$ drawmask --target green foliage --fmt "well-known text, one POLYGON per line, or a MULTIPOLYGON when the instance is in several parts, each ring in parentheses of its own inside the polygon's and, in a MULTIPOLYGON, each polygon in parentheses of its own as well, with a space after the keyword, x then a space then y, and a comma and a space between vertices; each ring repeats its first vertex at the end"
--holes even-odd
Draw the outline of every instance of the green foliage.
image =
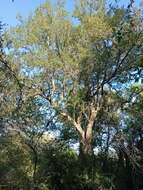
POLYGON ((21 189, 26 190, 70 190, 122 190, 138 190, 143 189, 142 179, 143 173, 143 132, 142 127, 143 121, 142 117, 143 101, 142 85, 143 69, 143 58, 142 54, 143 46, 142 15, 140 10, 134 8, 131 1, 128 7, 121 8, 119 5, 114 7, 106 6, 106 1, 82 0, 77 1, 72 14, 67 11, 65 2, 59 0, 54 5, 52 1, 47 1, 39 7, 27 19, 23 19, 19 14, 19 23, 16 27, 12 27, 3 34, 1 32, 0 45, 0 147, 0 189, 10 190, 17 190, 21 189), (75 145, 76 150, 72 149, 75 145))

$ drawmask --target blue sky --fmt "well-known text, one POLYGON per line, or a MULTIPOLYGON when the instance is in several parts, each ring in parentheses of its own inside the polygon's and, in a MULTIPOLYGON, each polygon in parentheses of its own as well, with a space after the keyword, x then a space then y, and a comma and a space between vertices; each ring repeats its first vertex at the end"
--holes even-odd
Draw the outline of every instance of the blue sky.
MULTIPOLYGON (((35 8, 39 6, 39 5, 45 1, 46 0, 14 0, 14 3, 12 3, 12 0, 1 0, 0 9, 0 21, 9 25, 9 26, 13 26, 16 25, 17 21, 16 19, 16 15, 19 14, 25 17, 27 16, 34 11, 35 8)), ((74 0, 67 0, 67 5, 68 9, 72 9, 71 8, 73 4, 74 0)), ((128 0, 121 0, 123 4, 124 3, 127 3, 128 0)), ((136 4, 137 3, 142 0, 136 0, 136 4)))
MULTIPOLYGON (((14 0, 14 2, 11 1, 13 0, 1 0, 0 9, 0 21, 1 21, 11 26, 13 26, 17 24, 17 21, 16 16, 19 14, 25 17, 29 15, 31 13, 41 4, 47 0, 14 0)), ((71 9, 72 6, 74 1, 72 0, 68 0, 67 7, 69 9, 71 9)), ((56 0, 52 0, 53 3, 56 0)))
POLYGON ((40 4, 44 2, 46 0, 14 0, 14 2, 11 1, 13 0, 1 0, 0 7, 0 20, 5 23, 9 25, 16 25, 17 21, 16 19, 16 15, 19 14, 26 17, 27 16, 32 12, 33 12, 36 7, 40 4))

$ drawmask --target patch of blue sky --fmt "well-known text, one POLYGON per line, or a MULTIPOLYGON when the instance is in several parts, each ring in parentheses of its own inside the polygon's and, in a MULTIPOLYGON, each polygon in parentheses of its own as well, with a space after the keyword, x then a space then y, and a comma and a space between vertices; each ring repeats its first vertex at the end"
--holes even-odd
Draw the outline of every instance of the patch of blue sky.
POLYGON ((35 10, 36 6, 37 7, 44 2, 46 1, 44 0, 16 0, 13 2, 10 0, 2 0, 1 4, 0 5, 0 20, 4 23, 8 24, 10 26, 14 26, 16 25, 18 21, 17 22, 16 16, 19 14, 25 17, 26 17, 35 10))
POLYGON ((43 72, 43 69, 39 67, 31 67, 27 65, 28 66, 24 65, 21 71, 23 75, 27 77, 32 79, 33 77, 38 76, 43 72))
MULTIPOLYGON (((28 17, 38 6, 46 1, 47 0, 15 0, 13 3, 12 0, 2 0, 0 6, 0 19, 1 21, 9 26, 15 26, 18 22, 16 18, 17 15, 19 14, 24 17, 28 17)), ((74 4, 74 0, 67 0, 66 7, 69 12, 72 10, 73 10, 74 4)), ((124 5, 126 6, 128 4, 129 0, 115 0, 118 1, 120 5, 124 5)), ((135 4, 139 6, 141 5, 142 0, 135 0, 135 4)), ((115 1, 113 0, 109 0, 110 3, 112 3, 115 1)), ((56 0, 52 0, 53 3, 56 0)))

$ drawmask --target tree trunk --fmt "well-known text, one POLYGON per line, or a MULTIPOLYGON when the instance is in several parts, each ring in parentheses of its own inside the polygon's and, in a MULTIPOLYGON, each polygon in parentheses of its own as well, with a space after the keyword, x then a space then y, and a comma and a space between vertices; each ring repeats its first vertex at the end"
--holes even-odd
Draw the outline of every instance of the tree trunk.
POLYGON ((80 137, 80 147, 79 151, 81 155, 83 154, 88 155, 92 155, 93 153, 93 148, 92 144, 93 136, 93 127, 97 114, 99 110, 99 107, 97 108, 96 109, 94 105, 91 105, 90 108, 90 112, 87 126, 84 128, 83 129, 81 123, 82 117, 82 113, 80 113, 78 118, 76 119, 78 120, 73 119, 68 113, 64 112, 61 113, 62 116, 67 117, 68 121, 72 122, 74 126, 78 132, 80 137))
POLYGON ((91 180, 92 178, 94 182, 93 174, 94 170, 94 161, 93 157, 94 158, 93 150, 92 141, 92 137, 91 139, 83 138, 85 139, 81 139, 79 149, 79 155, 80 167, 81 175, 85 175, 91 180))
POLYGON ((94 107, 91 107, 91 112, 89 121, 87 126, 82 134, 81 138, 83 153, 87 155, 93 155, 93 144, 92 146, 93 138, 93 127, 95 120, 98 110, 98 108, 96 111, 94 107))
POLYGON ((93 153, 92 139, 92 134, 90 137, 86 137, 86 136, 82 139, 81 140, 81 147, 79 147, 83 150, 81 150, 83 154, 91 156, 93 153))

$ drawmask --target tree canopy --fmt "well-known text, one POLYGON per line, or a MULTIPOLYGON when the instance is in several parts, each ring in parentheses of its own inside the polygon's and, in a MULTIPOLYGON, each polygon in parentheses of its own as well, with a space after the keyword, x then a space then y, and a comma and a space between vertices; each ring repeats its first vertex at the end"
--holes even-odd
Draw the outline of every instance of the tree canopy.
POLYGON ((0 46, 1 50, 0 55, 0 98, 1 102, 0 111, 0 140, 1 144, 0 161, 0 187, 7 190, 11 189, 36 190, 77 190, 81 190, 85 189, 90 190, 142 190, 143 184, 141 180, 143 176, 143 139, 142 116, 143 94, 143 27, 142 8, 135 6, 134 1, 130 1, 127 7, 122 7, 119 3, 110 4, 103 0, 80 0, 76 1, 73 11, 69 12, 66 8, 66 2, 58 0, 55 4, 51 1, 46 1, 41 5, 26 19, 18 16, 19 24, 1 33, 0 46))

